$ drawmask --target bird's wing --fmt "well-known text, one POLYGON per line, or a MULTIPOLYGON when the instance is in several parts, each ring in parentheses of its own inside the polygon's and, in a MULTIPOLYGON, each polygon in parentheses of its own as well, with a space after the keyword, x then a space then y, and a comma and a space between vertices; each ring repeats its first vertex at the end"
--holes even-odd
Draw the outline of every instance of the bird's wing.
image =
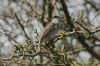
POLYGON ((40 34, 40 41, 42 41, 42 40, 46 35, 52 31, 53 28, 54 30, 54 26, 55 24, 50 22, 43 30, 40 34))

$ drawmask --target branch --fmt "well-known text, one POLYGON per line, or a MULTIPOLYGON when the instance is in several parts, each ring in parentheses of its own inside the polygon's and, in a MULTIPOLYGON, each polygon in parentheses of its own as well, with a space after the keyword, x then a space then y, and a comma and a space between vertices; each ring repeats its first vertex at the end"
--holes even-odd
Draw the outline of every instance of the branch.
POLYGON ((48 15, 49 23, 51 21, 52 15, 52 14, 54 7, 52 4, 51 0, 48 0, 49 4, 48 2, 48 15))
POLYGON ((45 15, 46 11, 45 6, 46 8, 46 0, 43 0, 43 6, 42 7, 43 11, 41 19, 41 23, 42 21, 43 26, 46 26, 46 24, 44 20, 45 15))
POLYGON ((63 8, 64 14, 65 12, 66 19, 68 23, 71 28, 70 31, 73 31, 74 26, 72 22, 71 23, 71 18, 68 11, 68 6, 67 8, 66 4, 64 0, 60 0, 61 3, 63 8))
POLYGON ((100 61, 100 56, 95 52, 93 48, 88 45, 85 41, 85 36, 81 35, 78 35, 77 40, 78 38, 78 40, 86 49, 90 54, 98 60, 100 61))
MULTIPOLYGON (((76 37, 78 41, 82 44, 83 48, 84 46, 88 52, 94 57, 100 61, 100 56, 95 52, 93 48, 88 45, 85 41, 87 36, 84 36, 84 33, 74 32, 68 34, 64 34, 60 35, 63 36, 60 38, 69 37, 67 36, 72 36, 76 37)), ((59 37, 59 36, 58 35, 58 37, 59 37)), ((57 37, 56 36, 56 38, 57 38, 57 37)), ((94 38, 94 37, 93 36, 93 38, 94 38)))
POLYGON ((93 38, 95 40, 100 41, 100 39, 99 39, 93 35, 95 32, 99 32, 99 30, 97 30, 93 32, 92 32, 88 29, 78 22, 77 21, 75 22, 88 32, 92 39, 93 38))
POLYGON ((19 43, 13 38, 15 37, 11 37, 9 34, 5 33, 2 33, 0 30, 0 34, 2 34, 8 37, 8 41, 9 39, 13 40, 15 43, 19 43))
POLYGON ((91 7, 92 7, 97 11, 99 11, 98 7, 97 9, 95 2, 94 4, 94 1, 90 2, 92 1, 85 0, 86 3, 91 5, 91 7))
POLYGON ((29 41, 30 39, 26 33, 24 27, 21 23, 16 13, 15 16, 17 20, 17 21, 24 33, 25 36, 29 41))
MULTIPOLYGON (((90 34, 92 33, 90 30, 85 27, 80 23, 76 21, 76 23, 80 26, 90 34)), ((81 21, 82 21, 82 20, 81 19, 81 21)))
MULTIPOLYGON (((49 46, 46 46, 44 47, 48 50, 56 57, 63 63, 66 65, 70 66, 71 60, 71 59, 65 56, 66 57, 63 57, 60 55, 49 46)), ((47 45, 50 43, 50 42, 46 44, 47 45)))

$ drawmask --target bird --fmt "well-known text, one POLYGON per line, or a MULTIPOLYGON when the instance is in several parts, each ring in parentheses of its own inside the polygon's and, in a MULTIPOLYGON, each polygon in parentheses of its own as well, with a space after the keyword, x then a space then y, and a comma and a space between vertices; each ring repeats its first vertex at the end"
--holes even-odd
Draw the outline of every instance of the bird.
POLYGON ((39 43, 43 43, 42 42, 46 43, 53 39, 56 35, 57 37, 58 31, 59 33, 59 29, 60 17, 58 16, 54 16, 54 18, 50 21, 52 22, 50 22, 45 26, 47 27, 43 27, 45 28, 39 33, 39 43))

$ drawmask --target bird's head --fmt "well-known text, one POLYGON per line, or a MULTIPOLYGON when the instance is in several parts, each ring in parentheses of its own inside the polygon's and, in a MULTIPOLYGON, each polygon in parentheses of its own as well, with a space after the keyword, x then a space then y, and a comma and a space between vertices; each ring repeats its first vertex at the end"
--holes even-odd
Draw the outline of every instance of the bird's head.
POLYGON ((58 16, 54 16, 51 22, 55 24, 58 24, 60 20, 60 17, 58 16))

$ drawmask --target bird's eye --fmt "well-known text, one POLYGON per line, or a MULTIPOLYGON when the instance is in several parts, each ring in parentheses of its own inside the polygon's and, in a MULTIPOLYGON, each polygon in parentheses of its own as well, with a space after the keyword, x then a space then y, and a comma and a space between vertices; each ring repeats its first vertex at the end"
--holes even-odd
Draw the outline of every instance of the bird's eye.
POLYGON ((55 16, 52 18, 59 18, 59 16, 55 16))

